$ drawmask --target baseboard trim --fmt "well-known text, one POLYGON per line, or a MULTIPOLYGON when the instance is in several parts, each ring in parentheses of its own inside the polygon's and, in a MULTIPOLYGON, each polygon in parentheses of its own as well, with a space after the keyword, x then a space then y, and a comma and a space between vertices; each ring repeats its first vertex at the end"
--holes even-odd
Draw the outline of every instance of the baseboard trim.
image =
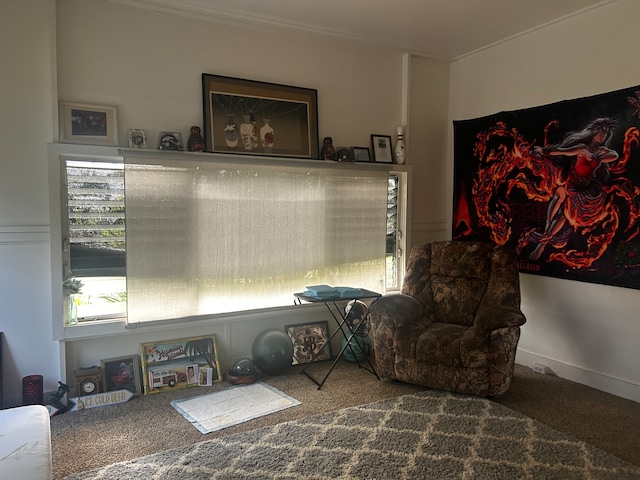
POLYGON ((558 376, 608 393, 640 403, 640 385, 628 381, 603 374, 574 365, 563 362, 518 348, 516 358, 516 363, 532 368, 534 364, 540 364, 549 368, 558 376))

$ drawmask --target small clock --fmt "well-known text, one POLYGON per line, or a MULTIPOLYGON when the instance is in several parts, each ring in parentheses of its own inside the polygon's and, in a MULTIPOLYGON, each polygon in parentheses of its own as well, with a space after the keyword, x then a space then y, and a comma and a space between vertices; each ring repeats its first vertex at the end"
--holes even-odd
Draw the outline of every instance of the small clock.
POLYGON ((79 396, 95 394, 100 392, 101 376, 101 368, 96 366, 79 369, 74 372, 77 386, 77 395, 79 396))

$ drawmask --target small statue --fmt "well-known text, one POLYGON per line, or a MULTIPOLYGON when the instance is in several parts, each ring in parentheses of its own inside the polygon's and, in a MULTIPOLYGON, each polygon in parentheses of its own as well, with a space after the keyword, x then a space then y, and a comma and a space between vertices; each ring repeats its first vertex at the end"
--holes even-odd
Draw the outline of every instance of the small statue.
POLYGON ((332 137, 325 137, 323 143, 321 150, 321 160, 336 160, 336 152, 333 143, 332 137))
POLYGON ((57 409, 54 414, 58 414, 63 413, 68 409, 60 400, 64 397, 65 394, 69 392, 69 386, 59 381, 58 382, 58 390, 54 393, 50 394, 49 403, 51 405, 57 409))
POLYGON ((195 152, 201 152, 205 149, 204 140, 202 136, 200 127, 196 126, 192 126, 190 130, 190 135, 188 139, 187 148, 188 146, 188 151, 195 152))

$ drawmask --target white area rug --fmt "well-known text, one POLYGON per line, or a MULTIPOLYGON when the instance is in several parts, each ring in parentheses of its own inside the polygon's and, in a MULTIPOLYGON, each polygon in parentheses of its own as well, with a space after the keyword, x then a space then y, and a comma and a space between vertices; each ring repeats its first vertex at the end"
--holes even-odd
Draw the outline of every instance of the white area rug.
POLYGON ((186 399, 172 401, 171 405, 199 430, 204 434, 219 430, 256 418, 301 404, 301 402, 262 382, 258 382, 250 385, 238 385, 222 391, 186 399))

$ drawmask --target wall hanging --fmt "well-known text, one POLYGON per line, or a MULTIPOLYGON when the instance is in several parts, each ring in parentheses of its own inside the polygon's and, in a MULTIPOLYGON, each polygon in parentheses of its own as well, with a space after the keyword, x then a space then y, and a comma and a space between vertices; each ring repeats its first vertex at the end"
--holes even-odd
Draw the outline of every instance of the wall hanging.
POLYGON ((453 239, 488 240, 517 247, 521 272, 588 282, 640 289, 640 85, 617 91, 521 110, 502 112, 477 119, 454 121, 454 164, 453 239))

